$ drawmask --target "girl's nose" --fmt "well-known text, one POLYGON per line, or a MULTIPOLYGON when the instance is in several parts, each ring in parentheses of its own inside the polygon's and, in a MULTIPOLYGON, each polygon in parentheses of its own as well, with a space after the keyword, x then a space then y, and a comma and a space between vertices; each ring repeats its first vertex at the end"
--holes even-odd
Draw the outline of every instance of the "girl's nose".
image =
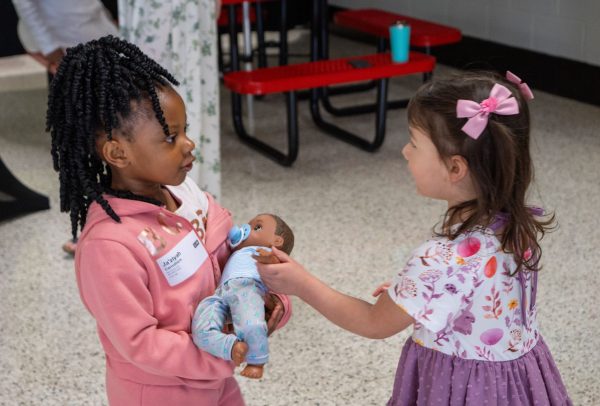
POLYGON ((183 140, 185 149, 186 149, 186 153, 188 153, 194 150, 195 148, 195 143, 186 135, 185 135, 183 140))

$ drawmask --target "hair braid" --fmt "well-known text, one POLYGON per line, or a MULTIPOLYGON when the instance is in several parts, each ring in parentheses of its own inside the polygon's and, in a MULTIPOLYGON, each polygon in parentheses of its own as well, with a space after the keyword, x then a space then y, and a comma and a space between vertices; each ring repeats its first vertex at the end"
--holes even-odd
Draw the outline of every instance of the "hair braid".
MULTIPOLYGON (((159 99, 154 86, 149 86, 149 91, 148 91, 154 112, 165 134, 169 134, 168 126, 165 119, 161 108, 160 107, 159 99)), ((146 72, 148 72, 148 66, 130 65, 131 69, 135 71, 140 74, 140 75, 146 83, 146 85, 155 81, 159 81, 162 85, 164 83, 161 77, 155 78, 146 72)))
POLYGON ((159 101, 156 86, 166 86, 170 83, 178 85, 174 77, 134 45, 112 36, 108 36, 68 49, 50 86, 45 130, 51 133, 52 143, 51 151, 54 169, 59 173, 61 210, 70 213, 72 232, 74 239, 85 224, 88 208, 92 202, 97 202, 113 220, 120 222, 120 218, 113 210, 103 194, 160 205, 159 201, 126 191, 117 191, 110 188, 112 176, 109 166, 104 164, 96 152, 96 137, 99 132, 112 139, 112 129, 120 129, 130 118, 132 101, 141 101, 144 97, 150 101, 156 118, 167 136, 169 132, 159 101))

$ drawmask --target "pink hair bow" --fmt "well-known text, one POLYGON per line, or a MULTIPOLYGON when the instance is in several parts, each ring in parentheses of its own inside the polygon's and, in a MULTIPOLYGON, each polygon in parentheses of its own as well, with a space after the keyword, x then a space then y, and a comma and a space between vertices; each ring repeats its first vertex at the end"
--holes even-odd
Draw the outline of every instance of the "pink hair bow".
POLYGON ((534 99, 534 96, 531 90, 528 85, 524 82, 517 76, 508 70, 506 73, 506 79, 511 82, 515 84, 519 87, 520 91, 526 100, 530 100, 534 99))
POLYGON ((460 99, 457 103, 457 118, 470 118, 461 129, 469 136, 477 140, 487 125, 490 113, 501 115, 514 115, 519 113, 519 106, 509 89, 502 85, 496 83, 491 90, 489 98, 485 99, 480 103, 473 101, 460 99))

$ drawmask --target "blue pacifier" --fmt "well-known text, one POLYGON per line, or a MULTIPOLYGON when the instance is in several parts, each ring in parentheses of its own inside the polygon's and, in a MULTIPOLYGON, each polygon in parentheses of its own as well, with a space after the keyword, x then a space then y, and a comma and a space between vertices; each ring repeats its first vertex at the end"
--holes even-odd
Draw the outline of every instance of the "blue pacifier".
POLYGON ((245 240, 247 239, 251 232, 251 228, 249 224, 244 224, 240 226, 233 226, 228 234, 228 241, 231 248, 235 248, 236 247, 245 240))

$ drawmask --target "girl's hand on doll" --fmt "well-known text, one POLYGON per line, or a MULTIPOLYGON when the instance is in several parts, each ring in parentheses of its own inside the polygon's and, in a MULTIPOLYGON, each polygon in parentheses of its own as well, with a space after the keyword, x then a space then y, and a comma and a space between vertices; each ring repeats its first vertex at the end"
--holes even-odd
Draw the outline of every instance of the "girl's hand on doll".
POLYGON ((267 264, 257 263, 258 271, 262 280, 268 288, 274 292, 284 294, 300 296, 301 289, 312 276, 305 270, 303 266, 275 247, 273 247, 272 252, 281 263, 275 264, 267 264))
POLYGON ((372 294, 373 297, 377 297, 391 286, 391 282, 385 282, 378 286, 372 294))
POLYGON ((281 301, 276 295, 268 293, 265 297, 265 318, 267 322, 268 336, 269 336, 274 332, 276 328, 279 324, 284 314, 284 310, 283 305, 281 301))

